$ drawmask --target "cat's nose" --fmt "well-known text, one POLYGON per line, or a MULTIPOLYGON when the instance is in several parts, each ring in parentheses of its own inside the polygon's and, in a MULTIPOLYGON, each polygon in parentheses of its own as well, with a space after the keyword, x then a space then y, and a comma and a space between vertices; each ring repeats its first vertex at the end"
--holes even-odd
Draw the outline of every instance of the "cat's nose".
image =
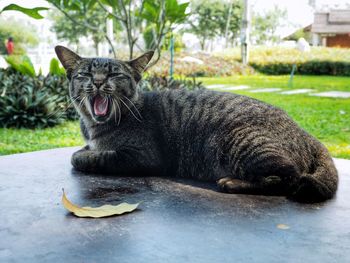
POLYGON ((98 89, 104 82, 104 80, 102 79, 94 79, 94 84, 98 89))

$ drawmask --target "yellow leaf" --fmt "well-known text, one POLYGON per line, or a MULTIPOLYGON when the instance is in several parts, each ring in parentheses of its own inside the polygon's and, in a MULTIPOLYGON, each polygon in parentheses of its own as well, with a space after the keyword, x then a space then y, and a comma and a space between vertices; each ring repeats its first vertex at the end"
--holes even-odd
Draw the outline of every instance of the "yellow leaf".
POLYGON ((277 227, 279 229, 286 230, 290 228, 288 225, 284 224, 278 224, 277 227))
POLYGON ((116 206, 110 205, 105 205, 98 207, 80 207, 70 202, 67 198, 63 189, 62 203, 64 207, 75 215, 79 217, 90 217, 97 218, 106 217, 114 215, 120 215, 124 213, 132 212, 133 211, 138 207, 139 203, 135 204, 122 203, 116 206))

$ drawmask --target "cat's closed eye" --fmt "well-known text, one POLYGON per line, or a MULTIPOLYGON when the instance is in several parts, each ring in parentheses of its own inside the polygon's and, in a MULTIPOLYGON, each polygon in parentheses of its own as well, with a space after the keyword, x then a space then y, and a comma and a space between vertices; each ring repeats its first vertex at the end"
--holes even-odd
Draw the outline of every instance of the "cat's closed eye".
POLYGON ((111 79, 112 78, 116 78, 123 79, 128 78, 125 74, 119 73, 110 73, 106 76, 111 79))
POLYGON ((92 74, 90 73, 84 72, 80 72, 82 73, 77 73, 79 74, 75 77, 78 79, 82 79, 91 78, 92 76, 92 74))

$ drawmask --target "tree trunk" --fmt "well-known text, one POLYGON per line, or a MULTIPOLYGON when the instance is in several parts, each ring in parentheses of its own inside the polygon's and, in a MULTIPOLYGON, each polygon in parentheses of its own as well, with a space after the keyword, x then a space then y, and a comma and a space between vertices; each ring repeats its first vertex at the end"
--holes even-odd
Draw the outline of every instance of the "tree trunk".
POLYGON ((99 42, 95 41, 94 40, 94 45, 96 56, 99 56, 99 42))
POLYGON ((205 47, 205 39, 203 38, 204 39, 200 40, 200 46, 202 51, 204 51, 205 47))
POLYGON ((230 23, 232 11, 233 6, 233 2, 231 2, 230 5, 229 11, 226 23, 225 34, 225 48, 229 47, 228 46, 228 40, 229 42, 228 36, 230 23))

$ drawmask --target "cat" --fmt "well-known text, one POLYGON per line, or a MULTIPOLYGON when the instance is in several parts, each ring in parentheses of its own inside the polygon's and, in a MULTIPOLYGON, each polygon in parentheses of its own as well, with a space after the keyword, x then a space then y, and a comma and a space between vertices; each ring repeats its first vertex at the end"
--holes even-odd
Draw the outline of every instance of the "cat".
POLYGON ((189 91, 183 89, 152 92, 140 92, 137 87, 143 71, 153 56, 152 50, 131 61, 123 61, 105 58, 83 58, 63 46, 56 46, 55 51, 65 69, 69 83, 69 93, 74 105, 80 116, 80 123, 82 134, 86 142, 86 146, 72 155, 71 161, 74 168, 82 172, 103 173, 111 173, 116 175, 155 176, 180 176, 216 182, 219 190, 228 193, 243 194, 282 195, 299 202, 319 202, 332 198, 337 190, 338 182, 337 171, 328 151, 321 143, 298 126, 283 110, 252 98, 236 94, 205 90, 189 91))

